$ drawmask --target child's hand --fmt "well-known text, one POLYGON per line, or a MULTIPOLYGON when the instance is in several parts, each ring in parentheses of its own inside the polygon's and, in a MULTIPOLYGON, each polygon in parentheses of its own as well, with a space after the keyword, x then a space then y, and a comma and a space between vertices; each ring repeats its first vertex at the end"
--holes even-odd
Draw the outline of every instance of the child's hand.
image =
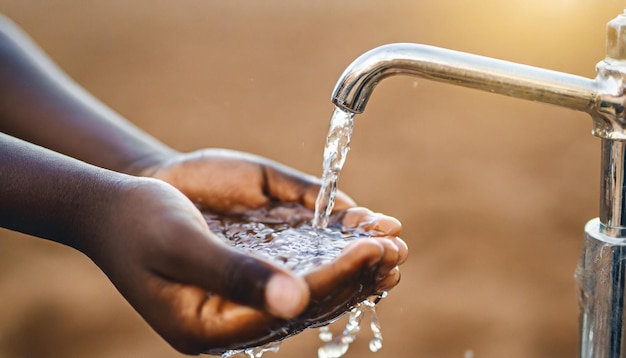
MULTIPOLYGON (((113 194, 108 207, 87 245, 79 248, 94 260, 109 277, 118 289, 151 326, 176 349, 186 353, 218 352, 264 340, 274 340, 282 335, 275 330, 306 309, 310 297, 317 300, 332 294, 334 298, 329 307, 335 309, 337 304, 345 304, 358 288, 354 278, 367 267, 375 268, 379 290, 387 289, 395 285, 399 277, 397 267, 406 257, 406 245, 397 238, 378 238, 359 240, 352 243, 332 265, 324 266, 303 278, 241 253, 225 244, 211 233, 201 214, 187 198, 168 184, 152 179, 137 178, 129 183, 120 184, 120 191, 113 194)), ((395 232, 384 227, 395 227, 395 220, 358 209, 346 213, 344 221, 369 221, 369 225, 383 227, 381 234, 395 232)), ((333 312, 327 310, 319 312, 320 317, 326 317, 333 312)))
MULTIPOLYGON (((347 306, 367 297, 372 291, 357 293, 367 271, 375 281, 375 291, 389 290, 398 283, 400 276, 398 267, 407 257, 407 245, 400 239, 401 225, 396 219, 356 207, 351 199, 342 193, 338 193, 336 204, 344 227, 362 229, 379 233, 379 237, 357 240, 346 247, 340 256, 329 265, 322 266, 301 278, 262 261, 243 255, 221 243, 207 228, 200 213, 189 201, 166 190, 166 198, 144 192, 164 213, 152 215, 154 220, 144 226, 160 238, 155 244, 150 241, 132 246, 152 254, 131 261, 143 263, 150 286, 138 289, 129 278, 128 288, 120 290, 153 327, 176 348, 187 353, 211 352, 218 353, 228 349, 275 340, 285 334, 276 329, 285 325, 285 320, 301 314, 311 299, 315 302, 325 300, 324 306, 308 317, 320 320, 330 319, 343 312, 347 306)), ((194 201, 214 211, 237 212, 260 207, 272 201, 299 202, 312 210, 320 186, 317 179, 263 158, 243 153, 223 150, 205 150, 172 159, 162 166, 149 168, 143 172, 170 183, 194 201)), ((163 193, 162 187, 155 193, 163 193)))
MULTIPOLYGON (((261 207, 272 201, 300 203, 313 210, 320 185, 319 179, 265 158, 247 153, 223 149, 206 149, 190 153, 174 155, 142 170, 139 174, 160 179, 173 185, 193 201, 214 211, 234 213, 261 207)), ((338 192, 334 210, 341 210, 355 206, 354 202, 344 193, 338 192)))
POLYGON ((130 303, 156 331, 174 347, 182 352, 195 354, 252 339, 254 333, 246 331, 244 323, 260 322, 266 324, 295 316, 305 308, 309 299, 308 287, 303 279, 232 249, 212 234, 200 213, 188 199, 172 186, 154 179, 138 178, 118 185, 120 190, 113 192, 102 210, 102 217, 96 218, 97 226, 91 228, 92 236, 77 248, 84 252, 101 268, 130 303))

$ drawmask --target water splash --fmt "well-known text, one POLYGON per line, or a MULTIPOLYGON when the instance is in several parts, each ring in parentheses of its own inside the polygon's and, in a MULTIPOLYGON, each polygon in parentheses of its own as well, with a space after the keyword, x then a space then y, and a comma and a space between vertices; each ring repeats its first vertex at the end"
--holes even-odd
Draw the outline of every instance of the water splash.
POLYGON ((261 358, 265 352, 273 352, 275 353, 279 351, 280 342, 272 342, 265 345, 259 347, 249 348, 241 350, 232 350, 224 352, 221 356, 221 358, 233 358, 236 356, 244 355, 248 358, 261 358))
POLYGON ((354 114, 336 107, 330 119, 329 130, 323 156, 323 167, 322 184, 316 202, 315 214, 312 225, 315 229, 323 229, 327 227, 328 223, 328 219, 333 208, 336 194, 338 177, 341 170, 345 162, 348 151, 354 123, 354 114))
POLYGON ((354 342, 356 335, 360 332, 361 322, 366 315, 369 315, 370 322, 370 326, 373 336, 369 343, 369 351, 376 352, 382 348, 382 336, 380 323, 376 313, 375 306, 380 299, 386 297, 386 291, 379 296, 373 296, 357 305, 351 310, 345 327, 340 334, 334 337, 328 326, 321 327, 319 331, 319 338, 324 343, 318 350, 318 358, 340 358, 348 351, 350 344, 354 342))
MULTIPOLYGON (((376 313, 375 306, 381 299, 387 297, 387 292, 383 292, 378 296, 372 296, 357 305, 350 311, 346 325, 342 332, 335 337, 328 326, 324 326, 319 329, 319 338, 324 343, 318 350, 318 358, 340 358, 344 356, 349 349, 351 343, 355 341, 357 335, 360 331, 361 324, 366 315, 369 315, 370 327, 373 337, 369 343, 369 351, 376 352, 382 348, 382 339, 381 326, 376 313)), ((233 350, 222 353, 221 358, 233 358, 237 356, 245 355, 248 358, 262 358, 263 354, 267 352, 278 352, 280 347, 280 342, 272 342, 262 346, 240 350, 233 350)))

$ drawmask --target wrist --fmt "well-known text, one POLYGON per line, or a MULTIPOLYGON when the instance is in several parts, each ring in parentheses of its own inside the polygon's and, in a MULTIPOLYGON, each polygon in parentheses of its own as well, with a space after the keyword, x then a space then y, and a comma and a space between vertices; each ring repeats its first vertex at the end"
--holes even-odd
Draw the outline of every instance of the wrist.
POLYGON ((79 200, 79 209, 74 211, 72 235, 67 238, 71 239, 63 243, 83 253, 100 266, 103 260, 107 260, 103 255, 111 251, 110 245, 122 237, 117 231, 126 219, 132 215, 131 211, 141 211, 142 204, 135 201, 134 194, 137 188, 143 187, 148 179, 97 168, 101 172, 94 181, 88 189, 89 193, 79 200))
POLYGON ((121 170, 122 173, 137 177, 151 177, 158 168, 162 166, 173 158, 181 154, 181 153, 168 147, 164 147, 159 150, 134 158, 125 165, 121 170))

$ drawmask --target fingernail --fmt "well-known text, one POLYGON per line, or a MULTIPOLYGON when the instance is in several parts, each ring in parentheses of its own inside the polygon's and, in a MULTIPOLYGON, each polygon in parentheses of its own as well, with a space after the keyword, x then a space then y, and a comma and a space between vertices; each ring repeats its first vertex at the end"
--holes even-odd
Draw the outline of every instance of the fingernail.
POLYGON ((302 281, 281 273, 278 273, 273 275, 267 283, 265 292, 267 309, 272 314, 278 317, 286 319, 292 318, 298 315, 305 307, 308 300, 308 286, 302 281))

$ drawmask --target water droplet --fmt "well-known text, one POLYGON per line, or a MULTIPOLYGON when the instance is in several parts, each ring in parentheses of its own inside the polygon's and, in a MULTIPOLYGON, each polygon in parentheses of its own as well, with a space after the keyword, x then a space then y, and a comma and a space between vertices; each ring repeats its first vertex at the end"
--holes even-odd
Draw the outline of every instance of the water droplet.
POLYGON ((352 320, 350 320, 346 325, 345 330, 348 332, 358 332, 360 328, 359 326, 359 322, 352 320))
POLYGON ((370 324, 370 328, 374 336, 379 335, 380 335, 381 329, 379 323, 377 322, 372 321, 370 324))
POLYGON ((333 337, 333 333, 331 332, 327 326, 323 327, 322 326, 319 330, 319 337, 322 342, 328 342, 332 341, 333 337))
POLYGON ((347 351, 350 345, 346 344, 334 343, 335 342, 324 345, 318 349, 318 358, 339 358, 343 356, 347 351))
POLYGON ((369 346, 370 351, 375 352, 376 352, 382 348, 382 338, 374 338, 370 341, 369 346))
POLYGON ((353 343, 355 339, 355 335, 349 334, 350 335, 345 335, 340 338, 341 343, 348 345, 351 343, 353 343))
POLYGON ((250 348, 239 350, 231 350, 224 352, 221 356, 221 358, 230 358, 239 355, 243 354, 250 358, 261 358, 265 352, 278 352, 280 347, 280 342, 272 342, 265 345, 257 347, 250 348))

